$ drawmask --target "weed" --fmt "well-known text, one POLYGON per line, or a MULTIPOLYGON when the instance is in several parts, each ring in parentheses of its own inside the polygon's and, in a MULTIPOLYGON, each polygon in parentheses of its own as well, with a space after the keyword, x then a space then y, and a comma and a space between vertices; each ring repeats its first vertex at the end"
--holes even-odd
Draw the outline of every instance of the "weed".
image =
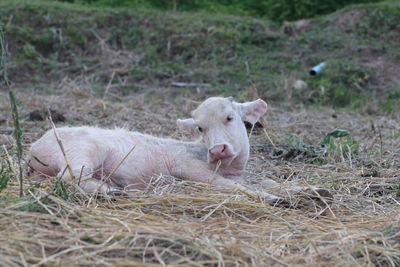
POLYGON ((302 138, 297 135, 294 134, 289 136, 286 142, 290 148, 299 149, 305 149, 306 147, 306 145, 302 139, 302 138))
POLYGON ((23 151, 22 142, 22 132, 19 120, 18 107, 17 100, 16 98, 10 82, 8 78, 8 58, 6 41, 4 35, 2 25, 0 25, 0 44, 1 60, 0 65, 3 72, 3 78, 5 83, 8 90, 14 124, 14 135, 16 140, 17 150, 17 154, 19 169, 20 194, 21 198, 23 195, 23 180, 22 161, 21 163, 23 151))
POLYGON ((329 159, 335 162, 347 160, 351 161, 358 152, 358 142, 352 139, 348 131, 339 129, 335 129, 325 135, 321 143, 318 145, 307 144, 299 135, 290 135, 285 141, 285 147, 274 150, 274 155, 277 159, 281 157, 286 160, 304 161, 312 164, 319 165, 326 163, 329 159))
POLYGON ((347 159, 351 160, 354 156, 358 154, 358 142, 352 139, 349 132, 345 130, 339 129, 335 129, 327 134, 323 139, 321 145, 325 150, 328 156, 336 159, 340 159, 343 161, 347 159))
POLYGON ((282 157, 284 160, 293 161, 293 160, 306 162, 319 165, 325 162, 325 161, 321 154, 321 149, 320 147, 305 143, 301 137, 297 135, 293 134, 286 138, 284 147, 278 148, 274 150, 274 156, 278 158, 282 157))
POLYGON ((345 130, 339 129, 335 129, 327 134, 324 138, 321 144, 321 146, 328 146, 331 142, 332 138, 337 138, 344 137, 349 135, 349 132, 345 130))
POLYGON ((54 195, 63 199, 64 200, 69 200, 70 198, 69 193, 67 187, 65 183, 62 179, 56 179, 55 183, 53 184, 52 189, 54 195))
POLYGON ((20 56, 22 60, 29 59, 36 59, 38 56, 38 54, 35 47, 32 45, 28 43, 22 46, 21 53, 18 55, 20 56))
POLYGON ((11 167, 8 163, 7 165, 1 162, 0 163, 0 192, 7 188, 9 182, 11 178, 11 174, 12 170, 11 171, 11 167))
POLYGON ((388 91, 388 95, 387 99, 381 104, 382 111, 383 110, 388 113, 391 113, 400 110, 400 87, 398 86, 392 88, 388 91))
MULTIPOLYGON (((34 212, 43 213, 47 213, 46 209, 43 206, 36 202, 37 201, 33 199, 29 199, 26 204, 23 205, 19 207, 18 208, 19 211, 28 212, 34 212)), ((50 200, 46 199, 42 199, 41 202, 45 205, 46 205, 50 204, 50 200)))

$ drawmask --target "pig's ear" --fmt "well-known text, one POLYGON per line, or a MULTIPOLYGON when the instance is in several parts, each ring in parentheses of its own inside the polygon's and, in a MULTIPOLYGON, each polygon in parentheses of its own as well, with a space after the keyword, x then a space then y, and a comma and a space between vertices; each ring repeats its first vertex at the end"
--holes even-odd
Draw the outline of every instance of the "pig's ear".
POLYGON ((192 135, 196 134, 195 133, 196 126, 197 126, 194 120, 195 119, 190 118, 188 119, 182 119, 184 120, 179 119, 176 121, 177 125, 180 130, 185 131, 191 134, 192 135))
POLYGON ((238 112, 244 122, 245 121, 252 123, 250 124, 255 124, 259 119, 262 115, 264 115, 267 109, 267 105, 262 99, 258 99, 256 100, 251 102, 239 103, 234 103, 238 111, 238 112))

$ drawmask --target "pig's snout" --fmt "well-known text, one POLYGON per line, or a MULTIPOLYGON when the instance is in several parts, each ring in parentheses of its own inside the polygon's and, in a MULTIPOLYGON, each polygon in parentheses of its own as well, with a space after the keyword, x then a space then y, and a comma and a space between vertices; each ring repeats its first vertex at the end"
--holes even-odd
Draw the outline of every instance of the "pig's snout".
POLYGON ((220 144, 222 145, 216 145, 209 149, 208 154, 209 154, 209 158, 211 162, 224 159, 227 158, 231 157, 235 154, 232 151, 232 150, 229 145, 225 144, 220 144))

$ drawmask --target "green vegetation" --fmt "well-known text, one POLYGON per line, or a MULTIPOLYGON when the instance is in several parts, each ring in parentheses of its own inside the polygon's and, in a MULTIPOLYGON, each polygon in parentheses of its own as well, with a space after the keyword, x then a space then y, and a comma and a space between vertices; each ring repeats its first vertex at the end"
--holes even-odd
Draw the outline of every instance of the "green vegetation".
POLYGON ((399 110, 400 104, 400 86, 398 86, 391 88, 388 92, 388 96, 386 100, 382 103, 382 109, 389 113, 391 113, 399 110))
MULTIPOLYGON (((136 8, 126 9, 96 8, 83 5, 62 3, 55 1, 5 1, 0 4, 0 20, 5 22, 5 28, 11 48, 10 74, 12 81, 42 83, 59 80, 67 75, 71 77, 91 77, 94 90, 101 94, 113 76, 113 81, 126 81, 118 86, 127 93, 147 90, 148 95, 158 88, 167 88, 164 92, 173 95, 178 92, 185 94, 193 92, 193 88, 173 88, 172 82, 203 83, 211 84, 211 88, 200 89, 217 94, 232 95, 239 98, 255 92, 269 101, 303 104, 318 104, 340 107, 362 108, 371 99, 386 112, 393 112, 398 109, 398 100, 389 96, 387 92, 395 86, 395 81, 389 77, 397 67, 400 15, 400 3, 369 4, 346 8, 328 16, 315 19, 302 28, 296 23, 285 24, 284 29, 266 20, 244 17, 198 13, 180 13, 136 8), (308 69, 323 61, 329 62, 321 75, 313 77, 308 76, 308 69), (293 86, 298 79, 304 81, 306 86, 299 87, 293 86), (375 65, 371 64, 379 56, 381 61, 375 65)), ((92 1, 93 5, 106 5, 103 1, 92 1)), ((139 5, 144 2, 134 1, 139 5)))
POLYGON ((57 178, 52 187, 53 194, 58 197, 59 197, 64 200, 69 200, 70 198, 70 194, 64 181, 59 178, 57 178))
POLYGON ((14 134, 16 141, 17 151, 17 157, 19 169, 20 194, 21 198, 23 194, 23 180, 22 159, 23 155, 22 136, 22 132, 19 120, 18 107, 16 98, 14 93, 12 89, 10 87, 9 90, 9 96, 12 109, 13 120, 14 124, 14 134))
POLYGON ((9 182, 11 178, 11 167, 9 164, 5 164, 2 162, 0 162, 0 192, 7 188, 9 182))
MULTIPOLYGON (((337 60, 333 59, 327 62, 327 67, 323 70, 322 74, 317 77, 310 77, 306 80, 311 89, 309 100, 314 103, 323 104, 333 104, 333 106, 342 107, 346 106, 359 107, 366 100, 365 98, 369 96, 369 92, 365 88, 372 75, 373 75, 371 69, 361 66, 353 60, 337 60)), ((304 92, 298 92, 298 97, 304 96, 304 92)))
POLYGON ((329 157, 344 161, 346 159, 351 160, 358 152, 358 142, 354 140, 351 137, 349 132, 345 130, 339 129, 335 129, 327 134, 322 141, 321 146, 326 149, 329 157))
MULTIPOLYGON (((23 180, 22 161, 21 163, 23 150, 22 143, 22 132, 19 119, 17 100, 8 78, 8 61, 7 44, 5 40, 2 25, 0 25, 0 65, 4 82, 8 91, 11 106, 14 125, 14 135, 16 140, 17 152, 17 156, 19 168, 20 195, 21 198, 23 195, 23 180)), ((3 181, 8 181, 2 174, 2 186, 7 186, 7 182, 3 181)))
POLYGON ((275 149, 274 153, 277 158, 281 157, 286 160, 293 161, 293 160, 320 165, 329 162, 342 162, 348 160, 350 161, 355 159, 358 154, 359 146, 358 148, 359 143, 355 141, 347 130, 335 129, 325 135, 320 144, 308 144, 299 136, 295 134, 288 136, 280 145, 281 147, 275 149))
POLYGON ((247 0, 193 0, 189 1, 169 0, 57 0, 59 1, 87 5, 103 7, 123 7, 146 8, 153 8, 161 10, 188 11, 198 11, 239 15, 243 15, 261 17, 265 17, 274 21, 282 22, 283 21, 291 21, 306 18, 310 18, 330 13, 351 4, 378 2, 383 0, 327 0, 323 1, 313 0, 247 0))

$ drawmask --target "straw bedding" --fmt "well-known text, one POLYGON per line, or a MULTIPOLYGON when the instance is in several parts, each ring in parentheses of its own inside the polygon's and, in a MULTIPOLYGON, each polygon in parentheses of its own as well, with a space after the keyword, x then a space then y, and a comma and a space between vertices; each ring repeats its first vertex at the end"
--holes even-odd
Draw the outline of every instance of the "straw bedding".
MULTIPOLYGON (((9 266, 165 266, 398 266, 400 262, 400 179, 399 175, 400 123, 398 117, 371 117, 359 114, 338 113, 328 109, 299 111, 288 111, 271 108, 265 119, 265 130, 252 133, 250 138, 252 149, 246 176, 247 181, 256 186, 268 178, 280 182, 281 186, 272 190, 292 203, 290 207, 272 206, 242 193, 216 189, 209 186, 180 180, 167 176, 154 177, 153 182, 145 191, 129 191, 128 195, 106 198, 84 197, 72 188, 56 187, 55 180, 47 180, 40 183, 25 180, 25 197, 18 199, 18 182, 13 178, 8 188, 1 193, 0 212, 0 265, 9 266), (316 155, 323 161, 314 162, 307 151, 288 157, 283 157, 289 150, 286 137, 294 133, 307 144, 318 146, 323 136, 335 127, 349 130, 353 138, 359 142, 359 153, 349 158, 342 158, 327 154, 316 155), (329 189, 334 197, 333 201, 310 198, 308 194, 290 192, 293 185, 308 187, 317 186, 329 189)), ((58 108, 68 120, 63 125, 95 124, 106 127, 119 126, 161 136, 172 136, 182 139, 188 139, 175 129, 174 122, 177 117, 188 116, 190 110, 197 105, 197 99, 188 100, 182 97, 172 100, 154 99, 146 102, 139 96, 117 100, 100 98, 84 89, 69 89, 62 93, 46 96, 19 89, 26 147, 50 127, 48 123, 28 120, 29 111, 49 106, 58 108)), ((5 112, 8 104, 2 94, 1 103, 0 134, 11 135, 11 116, 5 112)), ((2 162, 12 159, 15 167, 14 146, 6 142, 4 146, 10 156, 2 151, 2 162)))

